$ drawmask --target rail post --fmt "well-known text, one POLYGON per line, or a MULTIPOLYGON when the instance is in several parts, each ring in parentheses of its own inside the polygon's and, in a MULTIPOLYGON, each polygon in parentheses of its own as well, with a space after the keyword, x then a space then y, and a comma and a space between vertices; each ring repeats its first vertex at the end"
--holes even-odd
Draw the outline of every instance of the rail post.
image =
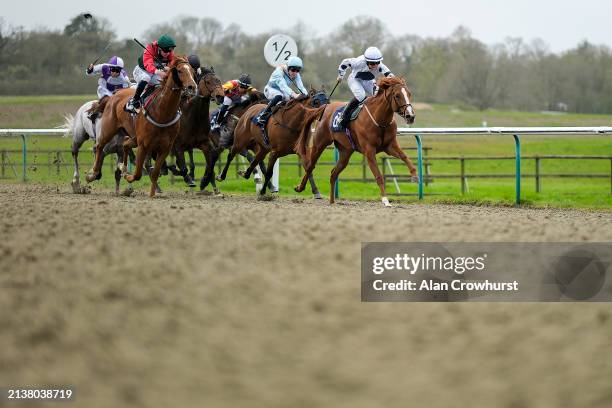
POLYGON ((612 158, 610 161, 610 179, 611 187, 611 191, 610 191, 612 195, 612 158))
POLYGON ((460 160, 461 172, 461 192, 463 196, 466 192, 466 186, 465 167, 465 158, 462 156, 460 160))
POLYGON ((416 140, 417 148, 417 161, 418 179, 419 177, 418 186, 418 196, 419 200, 423 200, 423 165, 422 150, 422 146, 421 137, 416 133, 414 136, 416 140))
MULTIPOLYGON (((3 149, 1 152, 1 177, 4 178, 5 178, 5 164, 6 160, 5 157, 6 153, 3 149)), ((611 162, 612 164, 612 161, 611 162)))
POLYGON ((25 134, 21 134, 22 144, 22 170, 23 174, 22 177, 22 181, 25 182, 27 181, 27 151, 26 140, 26 136, 25 134))
POLYGON ((516 205, 520 205, 521 199, 521 151, 520 138, 518 134, 513 135, 515 142, 515 167, 516 165, 515 174, 515 190, 516 200, 515 198, 516 205))
POLYGON ((541 192, 540 167, 541 165, 539 156, 535 156, 535 185, 536 193, 540 193, 541 192))

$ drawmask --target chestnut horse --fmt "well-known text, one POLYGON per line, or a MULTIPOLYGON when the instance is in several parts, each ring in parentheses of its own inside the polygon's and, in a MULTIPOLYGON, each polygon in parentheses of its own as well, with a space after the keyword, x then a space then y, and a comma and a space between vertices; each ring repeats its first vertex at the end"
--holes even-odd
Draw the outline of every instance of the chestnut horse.
POLYGON ((207 171, 213 161, 212 156, 216 146, 210 135, 210 124, 208 118, 210 105, 210 101, 214 99, 219 104, 223 101, 224 93, 221 81, 215 73, 213 68, 202 67, 201 73, 196 76, 197 88, 196 96, 183 98, 181 102, 182 118, 181 116, 179 132, 171 151, 175 154, 178 173, 190 187, 195 187, 194 181, 188 173, 184 153, 198 147, 206 157, 207 171))
POLYGON ((127 100, 135 94, 133 88, 119 91, 111 97, 103 114, 100 142, 96 149, 96 161, 91 171, 87 176, 88 182, 98 179, 103 158, 103 148, 120 130, 129 136, 124 139, 123 172, 127 171, 127 158, 132 147, 139 147, 136 157, 135 175, 125 174, 125 179, 130 183, 141 178, 145 159, 150 155, 155 157, 155 167, 150 175, 151 179, 150 197, 154 197, 161 168, 178 133, 180 116, 179 107, 182 91, 193 93, 197 86, 193 77, 193 71, 186 58, 177 56, 168 67, 167 75, 160 86, 151 97, 151 102, 137 115, 132 115, 124 110, 127 100))
MULTIPOLYGON (((234 133, 234 142, 223 171, 217 179, 221 181, 225 179, 231 162, 235 155, 247 148, 255 152, 255 157, 247 169, 242 175, 245 179, 249 178, 255 167, 265 158, 266 154, 270 152, 263 186, 260 192, 261 196, 265 194, 267 186, 272 177, 274 164, 278 158, 295 152, 294 148, 301 133, 308 133, 309 129, 304 128, 304 122, 311 122, 320 114, 328 100, 324 92, 317 92, 311 89, 308 95, 303 95, 298 98, 291 100, 276 110, 269 119, 267 126, 267 132, 269 139, 269 146, 264 140, 261 128, 252 120, 267 106, 263 104, 252 105, 239 120, 234 133)), ((318 191, 313 183, 313 193, 317 195, 318 191)))
MULTIPOLYGON (((403 78, 397 77, 385 77, 378 81, 378 92, 376 96, 367 98, 361 112, 357 118, 349 123, 348 128, 350 136, 344 131, 334 132, 331 127, 334 113, 343 103, 335 102, 327 106, 313 136, 313 145, 310 151, 304 167, 306 171, 299 185, 295 187, 295 192, 302 192, 305 187, 306 181, 311 174, 322 152, 333 142, 339 151, 339 159, 331 173, 330 180, 331 187, 330 194, 330 204, 334 203, 335 184, 339 175, 347 165, 352 154, 356 150, 364 155, 380 189, 381 199, 385 206, 390 206, 385 190, 383 178, 376 162, 376 153, 384 152, 403 161, 407 166, 412 176, 410 181, 418 182, 417 170, 413 164, 400 147, 397 138, 397 124, 394 118, 394 113, 400 114, 408 124, 414 123, 415 113, 411 103, 412 94, 407 87, 403 78)), ((305 158, 307 154, 308 132, 303 132, 296 144, 296 150, 301 157, 305 158)), ((311 126, 312 119, 304 124, 307 128, 311 126)))

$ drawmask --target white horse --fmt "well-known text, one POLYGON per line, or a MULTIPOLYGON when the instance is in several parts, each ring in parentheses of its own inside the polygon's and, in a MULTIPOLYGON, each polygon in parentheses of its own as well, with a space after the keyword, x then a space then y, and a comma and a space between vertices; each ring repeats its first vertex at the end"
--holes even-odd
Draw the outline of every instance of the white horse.
MULTIPOLYGON (((80 187, 80 175, 78 161, 79 150, 85 141, 89 139, 94 140, 94 146, 93 151, 95 151, 101 127, 101 117, 95 121, 95 127, 87 113, 96 100, 87 102, 80 107, 74 117, 66 114, 64 127, 68 129, 66 136, 72 134, 72 155, 74 162, 74 175, 71 183, 74 193, 82 193, 88 191, 80 187)), ((104 156, 113 153, 117 154, 118 159, 117 164, 121 163, 123 155, 123 137, 119 133, 113 140, 106 145, 103 151, 104 156)), ((118 167, 115 171, 115 192, 119 195, 119 185, 121 178, 121 171, 118 167)), ((130 153, 130 160, 133 161, 133 153, 130 153)), ((131 190, 131 185, 127 187, 131 190)))

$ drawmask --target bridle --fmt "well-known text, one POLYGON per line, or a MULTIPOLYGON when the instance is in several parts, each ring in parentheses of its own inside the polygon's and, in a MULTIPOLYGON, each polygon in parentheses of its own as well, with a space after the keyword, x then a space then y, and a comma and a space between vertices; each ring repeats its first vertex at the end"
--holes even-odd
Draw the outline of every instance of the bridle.
POLYGON ((212 96, 214 87, 221 84, 221 82, 219 81, 213 81, 212 85, 213 89, 210 88, 207 82, 207 77, 214 76, 215 74, 216 73, 210 71, 199 75, 198 78, 197 82, 198 86, 196 88, 196 94, 193 96, 196 98, 207 98, 207 97, 212 101, 213 101, 213 97, 212 96), (209 93, 208 97, 200 94, 200 89, 199 84, 203 79, 207 90, 209 93))

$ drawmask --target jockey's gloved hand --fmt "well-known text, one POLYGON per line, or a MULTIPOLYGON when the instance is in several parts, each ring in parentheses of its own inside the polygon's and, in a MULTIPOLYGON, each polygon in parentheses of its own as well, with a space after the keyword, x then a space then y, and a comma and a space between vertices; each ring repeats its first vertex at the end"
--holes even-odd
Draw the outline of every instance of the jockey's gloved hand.
POLYGON ((337 80, 336 80, 338 83, 342 81, 343 80, 343 76, 342 75, 338 75, 337 80))
POLYGON ((89 64, 88 68, 87 69, 87 73, 90 74, 93 72, 94 66, 93 64, 89 64))

